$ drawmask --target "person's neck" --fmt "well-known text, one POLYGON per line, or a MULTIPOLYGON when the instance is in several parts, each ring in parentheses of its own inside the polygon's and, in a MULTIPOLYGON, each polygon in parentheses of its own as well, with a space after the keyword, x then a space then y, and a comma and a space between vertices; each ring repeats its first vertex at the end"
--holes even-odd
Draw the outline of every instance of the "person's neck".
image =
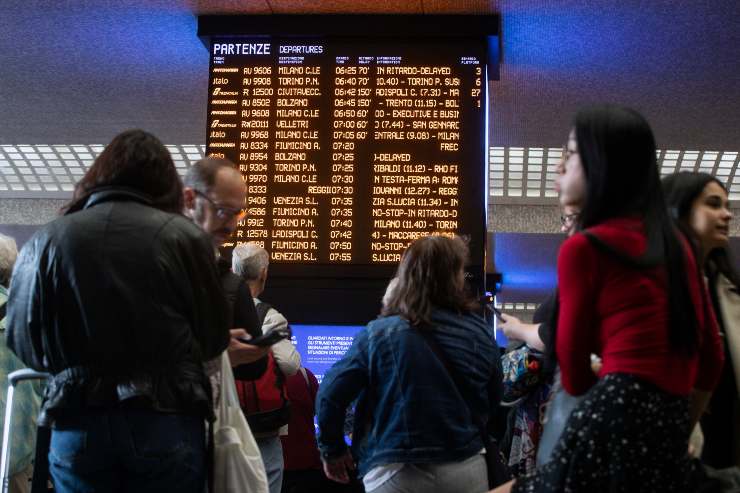
POLYGON ((249 285, 250 292, 253 298, 258 298, 261 293, 262 293, 262 289, 260 287, 260 283, 258 282, 248 282, 248 287, 249 285))
POLYGON ((703 242, 699 241, 698 244, 700 250, 699 255, 698 261, 699 261, 703 271, 706 271, 707 267, 707 263, 709 259, 712 250, 709 245, 708 245, 703 242))
POLYGON ((708 258, 708 253, 706 253, 702 252, 700 260, 700 264, 702 268, 702 271, 706 271, 708 258))

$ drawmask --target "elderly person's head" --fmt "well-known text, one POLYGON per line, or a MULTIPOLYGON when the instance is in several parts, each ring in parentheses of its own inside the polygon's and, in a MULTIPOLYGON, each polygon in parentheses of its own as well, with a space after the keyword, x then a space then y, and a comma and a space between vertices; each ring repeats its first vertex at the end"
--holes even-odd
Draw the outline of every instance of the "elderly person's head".
POLYGON ((389 282, 386 288, 386 290, 381 300, 383 309, 385 309, 393 298, 397 284, 398 284, 398 279, 394 276, 389 282))
POLYGON ((11 276, 18 252, 15 239, 11 237, 0 234, 0 285, 7 287, 9 286, 11 276))
POLYGON ((383 315, 400 315, 416 325, 429 323, 433 309, 441 308, 459 312, 468 311, 475 308, 476 304, 466 293, 464 269, 468 256, 468 247, 460 237, 428 236, 412 242, 404 253, 398 268, 395 285, 389 289, 384 300, 383 315))
POLYGON ((255 243, 250 242, 240 244, 235 247, 232 253, 232 271, 246 281, 249 285, 253 296, 258 296, 264 289, 267 277, 267 272, 269 265, 269 254, 264 248, 255 243))

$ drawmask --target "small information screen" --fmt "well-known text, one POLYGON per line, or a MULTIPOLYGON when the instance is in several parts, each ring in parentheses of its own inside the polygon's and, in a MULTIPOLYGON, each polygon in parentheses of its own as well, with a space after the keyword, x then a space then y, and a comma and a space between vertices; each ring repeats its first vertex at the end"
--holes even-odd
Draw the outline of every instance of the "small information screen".
POLYGON ((247 215, 233 238, 234 243, 254 241, 269 250, 272 264, 396 265, 409 242, 426 235, 463 235, 471 241, 471 264, 482 265, 485 226, 485 155, 486 47, 482 40, 384 40, 254 37, 211 38, 207 154, 228 158, 240 169, 248 188, 247 215))

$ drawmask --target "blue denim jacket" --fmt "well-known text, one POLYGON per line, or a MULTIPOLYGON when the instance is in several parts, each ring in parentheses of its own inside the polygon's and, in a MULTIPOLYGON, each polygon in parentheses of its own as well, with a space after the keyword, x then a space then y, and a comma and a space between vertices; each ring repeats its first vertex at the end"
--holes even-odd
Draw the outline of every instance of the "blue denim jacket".
POLYGON ((471 416, 470 407, 478 416, 491 417, 500 401, 501 387, 500 357, 493 333, 482 318, 476 315, 437 310, 432 317, 431 335, 444 353, 464 387, 458 390, 442 363, 420 333, 401 317, 393 316, 373 321, 355 337, 352 347, 326 374, 320 386, 316 405, 320 431, 318 441, 323 458, 334 458, 344 453, 343 424, 347 407, 356 399, 352 454, 359 462, 360 477, 376 466, 392 463, 434 463, 463 460, 479 452, 483 446, 479 430, 471 416))

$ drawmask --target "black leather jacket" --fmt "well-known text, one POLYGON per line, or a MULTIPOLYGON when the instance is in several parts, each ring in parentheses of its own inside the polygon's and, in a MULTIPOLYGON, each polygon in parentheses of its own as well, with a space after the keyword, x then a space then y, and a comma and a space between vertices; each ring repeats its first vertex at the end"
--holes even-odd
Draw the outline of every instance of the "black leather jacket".
POLYGON ((96 406, 109 407, 125 402, 165 412, 194 413, 211 418, 210 387, 201 363, 219 355, 229 343, 228 306, 222 292, 211 242, 201 229, 184 217, 153 208, 146 197, 125 189, 108 189, 92 194, 81 210, 64 215, 39 230, 20 251, 11 284, 7 316, 7 344, 29 367, 54 374, 46 390, 39 423, 49 425, 58 413, 96 406))

